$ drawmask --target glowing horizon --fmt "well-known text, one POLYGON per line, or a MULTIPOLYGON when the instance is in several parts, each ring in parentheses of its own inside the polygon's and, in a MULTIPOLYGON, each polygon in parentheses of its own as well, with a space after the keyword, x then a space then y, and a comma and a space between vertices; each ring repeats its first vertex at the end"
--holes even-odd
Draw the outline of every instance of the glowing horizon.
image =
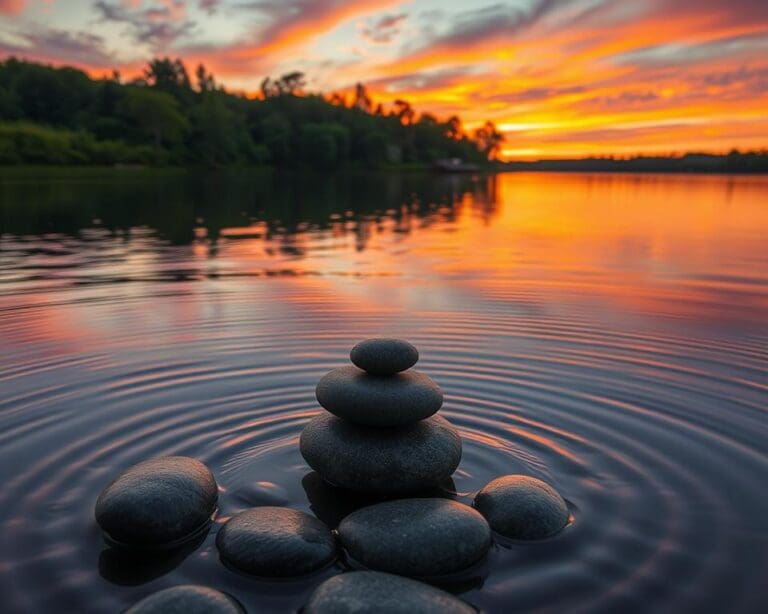
POLYGON ((151 56, 167 56, 183 58, 190 69, 203 62, 227 89, 255 93, 263 77, 298 70, 307 73, 310 91, 348 91, 358 82, 366 83, 375 100, 387 104, 401 97, 410 101, 418 111, 446 117, 457 113, 469 129, 490 118, 505 132, 504 158, 513 159, 576 157, 595 155, 674 154, 689 151, 725 152, 733 148, 762 149, 768 146, 768 2, 761 0, 639 0, 630 3, 617 0, 485 0, 468 5, 454 0, 72 0, 0 0, 0 53, 53 64, 79 66, 95 77, 117 69, 127 77, 135 76, 151 56))

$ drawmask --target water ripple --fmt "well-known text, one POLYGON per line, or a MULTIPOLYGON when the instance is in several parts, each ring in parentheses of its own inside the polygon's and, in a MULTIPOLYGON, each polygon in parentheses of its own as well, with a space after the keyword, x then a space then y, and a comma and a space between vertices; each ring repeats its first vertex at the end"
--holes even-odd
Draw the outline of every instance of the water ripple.
MULTIPOLYGON (((6 352, 0 364, 1 529, 0 578, 4 612, 117 612, 153 590, 184 582, 209 584, 231 593, 253 611, 296 611, 321 578, 341 572, 339 565, 305 581, 268 583, 237 575, 219 563, 213 539, 223 519, 251 505, 290 505, 332 521, 360 502, 339 498, 319 484, 297 451, 300 429, 318 411, 313 388, 323 373, 346 362, 350 346, 363 337, 388 334, 406 337, 420 348, 419 368, 433 377, 445 391, 443 414, 461 430, 465 451, 451 493, 466 503, 490 478, 522 472, 550 481, 563 493, 573 513, 572 524, 554 538, 533 544, 499 540, 475 581, 450 588, 486 612, 763 612, 768 605, 763 586, 768 569, 768 509, 763 486, 768 473, 766 412, 768 356, 766 276, 754 270, 724 272, 716 262, 695 262, 686 283, 668 284, 666 278, 681 274, 673 255, 656 264, 664 273, 651 287, 624 260, 612 261, 619 276, 559 253, 551 241, 544 250, 518 228, 523 224, 510 201, 496 230, 484 210, 435 221, 430 227, 409 226, 406 233, 368 228, 366 251, 344 234, 360 230, 343 212, 290 233, 281 249, 279 232, 260 223, 226 232, 213 242, 174 246, 146 228, 88 232, 79 237, 3 235, 0 269, 0 339, 6 352), (169 560, 129 561, 105 548, 91 515, 96 496, 114 475, 133 463, 163 454, 190 454, 209 464, 220 484, 220 514, 203 542, 169 560), (513 230, 518 242, 495 263, 473 253, 506 249, 513 230)), ((750 242, 750 267, 768 262, 750 242)), ((579 250, 605 246, 592 234, 579 250)), ((612 210, 602 209, 588 219, 596 224, 612 210)))

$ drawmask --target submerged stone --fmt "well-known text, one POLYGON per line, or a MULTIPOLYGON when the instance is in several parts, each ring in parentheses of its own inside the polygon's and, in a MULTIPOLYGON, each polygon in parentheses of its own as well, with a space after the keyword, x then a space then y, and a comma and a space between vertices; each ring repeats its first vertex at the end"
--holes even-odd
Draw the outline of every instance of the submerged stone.
POLYGON ((367 612, 375 612, 379 614, 476 614, 477 610, 449 593, 418 581, 386 573, 371 571, 353 571, 329 579, 316 588, 303 610, 303 614, 361 614, 367 612))
POLYGON ((458 573, 472 566, 483 558, 491 545, 491 533, 488 524, 480 514, 469 506, 448 499, 416 498, 384 502, 353 512, 339 524, 338 533, 342 544, 353 561, 371 569, 415 577, 432 577, 458 573))
POLYGON ((316 397, 321 406, 330 412, 344 419, 363 425, 387 427, 406 425, 433 416, 440 408, 443 401, 442 391, 432 379, 416 370, 384 377, 369 374, 353 366, 348 366, 331 371, 320 380, 316 388, 316 397))
POLYGON ((227 595, 209 587, 190 585, 180 585, 156 592, 143 599, 125 611, 125 614, 245 614, 245 610, 232 598, 227 595))
POLYGON ((569 512, 566 502, 555 489, 546 483, 533 477, 522 475, 508 475, 494 479, 478 492, 474 501, 475 507, 487 520, 493 530, 506 537, 525 540, 547 538, 562 530, 568 522, 569 512))
POLYGON ((324 412, 311 420, 300 434, 300 451, 308 465, 332 485, 352 490, 382 495, 399 495, 418 493, 436 488, 454 472, 460 462, 462 449, 460 436, 454 427, 444 418, 437 416, 397 429, 386 429, 356 425, 324 412))
POLYGON ((286 577, 303 575, 324 567, 336 557, 336 544, 330 529, 318 519, 305 513, 285 507, 264 506, 250 509, 238 514, 225 523, 217 535, 216 544, 223 560, 239 570, 261 577, 286 577))
POLYGON ((208 468, 196 459, 178 456, 170 456, 148 460, 127 469, 104 489, 96 502, 95 517, 109 543, 118 546, 144 548, 170 548, 179 546, 194 538, 207 528, 216 509, 218 494, 215 478, 208 468))
POLYGON ((415 365, 419 358, 418 350, 413 345, 406 341, 392 338, 377 338, 363 341, 354 346, 350 353, 350 358, 353 364, 370 374, 381 375, 390 375, 407 370, 415 365))

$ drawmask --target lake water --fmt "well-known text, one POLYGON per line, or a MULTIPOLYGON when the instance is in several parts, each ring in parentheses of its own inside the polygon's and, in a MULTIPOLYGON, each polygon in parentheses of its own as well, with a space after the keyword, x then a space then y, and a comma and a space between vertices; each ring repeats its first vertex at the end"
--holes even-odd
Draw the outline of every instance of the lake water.
POLYGON ((165 454, 192 455, 209 464, 221 486, 221 519, 254 504, 288 505, 334 521, 349 503, 329 495, 298 453, 298 433, 317 410, 313 386, 326 371, 346 363, 350 347, 362 338, 387 335, 408 338, 422 351, 419 368, 438 381, 447 396, 442 414, 462 430, 465 454, 454 481, 460 501, 500 474, 526 473, 549 481, 561 491, 573 509, 574 523, 555 538, 539 543, 496 545, 483 568, 452 591, 487 612, 768 612, 768 418, 768 177, 539 174, 462 177, 351 174, 328 177, 258 173, 111 172, 58 170, 0 172, 0 512, 0 590, 3 612, 116 612, 157 589, 181 583, 202 583, 230 592, 253 612, 296 611, 319 581, 341 571, 336 567, 302 581, 269 583, 237 575, 219 563, 212 531, 202 544, 169 560, 134 563, 106 550, 92 516, 96 495, 113 476, 137 461, 165 454))

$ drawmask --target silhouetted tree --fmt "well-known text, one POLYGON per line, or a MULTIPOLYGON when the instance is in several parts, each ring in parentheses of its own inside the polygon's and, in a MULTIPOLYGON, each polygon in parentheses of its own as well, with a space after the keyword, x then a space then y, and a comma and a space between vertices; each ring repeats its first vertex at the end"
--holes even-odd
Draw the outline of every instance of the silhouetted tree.
POLYGON ((458 116, 454 115, 449 117, 445 124, 445 134, 448 138, 453 139, 459 139, 463 134, 462 122, 458 116))
POLYGON ((198 91, 202 93, 212 91, 216 89, 215 79, 213 75, 207 72, 204 65, 200 64, 196 70, 196 75, 198 87, 198 91))
POLYGON ((328 100, 330 104, 335 106, 346 107, 346 98, 342 93, 335 92, 330 95, 328 100))
POLYGON ((394 101, 394 108, 396 116, 399 118, 401 123, 405 125, 409 125, 413 123, 415 113, 410 103, 404 100, 399 99, 394 101))
POLYGON ((180 59, 172 60, 166 57, 161 59, 159 58, 151 60, 144 71, 144 78, 147 84, 150 86, 174 95, 191 90, 191 82, 186 68, 180 59))
POLYGON ((505 139, 504 135, 497 130, 495 124, 488 120, 482 127, 477 129, 475 133, 475 137, 478 147, 488 160, 495 160, 500 150, 501 145, 505 139))
POLYGON ((371 113, 373 106, 372 100, 365 87, 361 82, 356 84, 353 106, 354 107, 366 113, 371 113))
POLYGON ((304 73, 299 71, 293 71, 295 72, 288 73, 281 76, 277 83, 280 90, 281 94, 294 95, 299 94, 306 85, 306 82, 304 73))
POLYGON ((276 80, 272 80, 270 77, 266 77, 261 84, 261 90, 264 98, 271 98, 281 96, 290 95, 294 96, 300 94, 306 85, 305 76, 303 72, 295 71, 283 75, 276 80))

